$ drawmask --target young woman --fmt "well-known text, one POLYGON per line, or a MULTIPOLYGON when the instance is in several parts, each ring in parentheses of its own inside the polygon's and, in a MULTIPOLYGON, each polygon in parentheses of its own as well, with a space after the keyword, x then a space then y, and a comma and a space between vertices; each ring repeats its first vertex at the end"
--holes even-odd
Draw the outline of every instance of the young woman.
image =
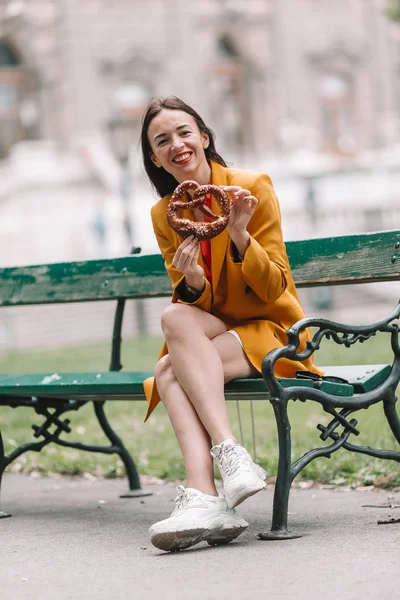
MULTIPOLYGON (((172 302, 163 312, 161 322, 165 340, 155 371, 155 378, 144 383, 149 405, 146 420, 160 400, 164 403, 181 449, 187 476, 187 487, 180 486, 175 509, 170 517, 153 525, 149 532, 153 545, 164 550, 180 550, 206 540, 210 545, 228 543, 245 530, 248 524, 235 510, 236 505, 265 487, 266 473, 236 441, 228 416, 224 394, 224 383, 236 378, 260 377, 262 360, 269 351, 287 343, 285 330, 304 316, 293 281, 282 237, 280 210, 269 176, 260 173, 228 168, 215 148, 214 135, 195 110, 176 97, 151 100, 143 118, 141 138, 144 166, 148 176, 161 198, 151 209, 154 230, 173 288, 172 302), (177 185, 186 180, 193 180, 200 184, 223 186, 231 201, 231 214, 227 229, 208 242, 199 242, 193 235, 183 240, 167 224, 166 211, 170 197, 177 185), (213 458, 223 478, 223 494, 218 494, 214 481, 213 458)), ((317 370, 310 360, 298 363, 282 359, 276 366, 277 376, 294 376, 298 369, 317 370)), ((203 221, 203 215, 196 210, 183 210, 181 217, 203 221)), ((211 197, 211 208, 215 213, 219 209, 211 197)))

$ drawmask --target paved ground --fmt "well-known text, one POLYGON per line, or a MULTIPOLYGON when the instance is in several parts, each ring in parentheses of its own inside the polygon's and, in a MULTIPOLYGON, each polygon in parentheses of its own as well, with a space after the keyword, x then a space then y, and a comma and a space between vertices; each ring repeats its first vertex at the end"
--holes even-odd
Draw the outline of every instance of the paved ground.
POLYGON ((214 599, 218 600, 283 599, 398 600, 400 593, 400 524, 377 525, 377 519, 400 518, 400 508, 365 507, 369 505, 400 504, 400 493, 340 491, 313 489, 292 491, 290 522, 292 529, 308 534, 300 539, 288 541, 263 542, 256 539, 256 533, 269 529, 273 491, 267 490, 246 501, 239 510, 250 523, 249 529, 231 544, 216 549, 203 544, 180 553, 170 554, 159 551, 149 544, 147 531, 150 524, 166 516, 172 510, 175 488, 170 484, 145 486, 155 495, 139 500, 117 498, 125 489, 125 481, 89 480, 82 478, 36 479, 10 474, 3 481, 2 508, 13 513, 13 518, 0 520, 0 543, 2 551, 0 566, 0 600, 93 600, 214 599))

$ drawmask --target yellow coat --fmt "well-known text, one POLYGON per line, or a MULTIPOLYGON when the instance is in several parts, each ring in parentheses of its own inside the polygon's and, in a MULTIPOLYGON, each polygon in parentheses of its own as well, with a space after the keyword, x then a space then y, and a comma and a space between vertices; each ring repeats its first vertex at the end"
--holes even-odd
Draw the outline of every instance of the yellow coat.
MULTIPOLYGON (((219 186, 238 186, 250 190, 259 202, 247 228, 251 238, 242 263, 234 261, 231 242, 227 229, 211 240, 212 286, 207 280, 204 292, 194 305, 220 318, 229 329, 234 329, 239 333, 248 359, 261 372, 262 359, 272 349, 287 343, 286 330, 297 321, 305 316, 300 303, 289 266, 286 250, 282 237, 280 208, 269 176, 257 172, 226 168, 212 160, 212 184, 219 186)), ((170 195, 161 199, 152 207, 151 214, 154 230, 173 288, 172 302, 181 302, 176 290, 184 276, 172 266, 172 259, 182 240, 169 226, 166 219, 166 211, 170 195)), ((294 377, 298 368, 320 372, 309 359, 303 363, 282 359, 276 363, 275 372, 278 377, 294 377)), ((153 377, 144 382, 145 393, 149 404, 146 421, 160 399, 153 377)), ((191 210, 183 210, 181 216, 193 220, 191 210)), ((211 210, 218 213, 218 206, 212 197, 211 210)), ((302 343, 303 348, 309 336, 308 332, 304 332, 302 343)), ((159 358, 168 352, 165 342, 159 358)), ((200 253, 199 264, 204 267, 200 253)))

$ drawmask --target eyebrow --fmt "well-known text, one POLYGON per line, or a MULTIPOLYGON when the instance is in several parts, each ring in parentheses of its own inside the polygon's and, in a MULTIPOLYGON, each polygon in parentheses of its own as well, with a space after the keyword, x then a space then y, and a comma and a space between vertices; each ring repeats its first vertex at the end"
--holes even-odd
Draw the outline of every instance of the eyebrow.
MULTIPOLYGON (((165 137, 168 135, 165 133, 160 133, 153 138, 153 142, 155 142, 158 138, 165 137)), ((185 124, 178 126, 176 129, 176 131, 178 131, 180 130, 188 127, 191 128, 190 124, 185 124)))

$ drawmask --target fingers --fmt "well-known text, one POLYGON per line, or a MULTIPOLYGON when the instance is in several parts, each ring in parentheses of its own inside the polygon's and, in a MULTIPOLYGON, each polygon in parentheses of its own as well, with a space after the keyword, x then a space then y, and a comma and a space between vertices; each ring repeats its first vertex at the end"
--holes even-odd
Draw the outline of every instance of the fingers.
POLYGON ((255 209, 258 203, 258 201, 256 197, 252 195, 245 197, 245 202, 251 209, 255 209))
POLYGON ((242 203, 240 204, 247 206, 252 209, 253 209, 257 206, 258 202, 257 198, 250 193, 250 192, 246 190, 242 190, 243 193, 240 193, 236 194, 234 199, 233 200, 238 204, 242 203))
POLYGON ((197 265, 200 248, 199 241, 193 235, 186 237, 177 250, 172 261, 172 265, 181 273, 188 274, 197 265))
POLYGON ((234 205, 238 205, 243 204, 249 206, 249 208, 253 209, 257 206, 258 202, 257 198, 248 190, 240 187, 241 186, 222 186, 226 193, 227 192, 231 199, 231 201, 234 205))
POLYGON ((233 196, 238 192, 243 189, 239 186, 221 186, 221 187, 228 195, 232 197, 233 196))
POLYGON ((191 246, 196 245, 196 244, 198 241, 193 234, 191 234, 183 240, 179 247, 177 251, 182 251, 189 246, 191 246))
POLYGON ((232 205, 240 209, 247 209, 254 210, 258 203, 257 199, 248 189, 239 188, 234 192, 232 193, 231 198, 232 205))
POLYGON ((196 247, 199 246, 198 239, 191 235, 185 238, 178 248, 176 252, 172 261, 173 266, 177 267, 179 263, 180 265, 185 264, 188 258, 192 253, 196 251, 196 247))

